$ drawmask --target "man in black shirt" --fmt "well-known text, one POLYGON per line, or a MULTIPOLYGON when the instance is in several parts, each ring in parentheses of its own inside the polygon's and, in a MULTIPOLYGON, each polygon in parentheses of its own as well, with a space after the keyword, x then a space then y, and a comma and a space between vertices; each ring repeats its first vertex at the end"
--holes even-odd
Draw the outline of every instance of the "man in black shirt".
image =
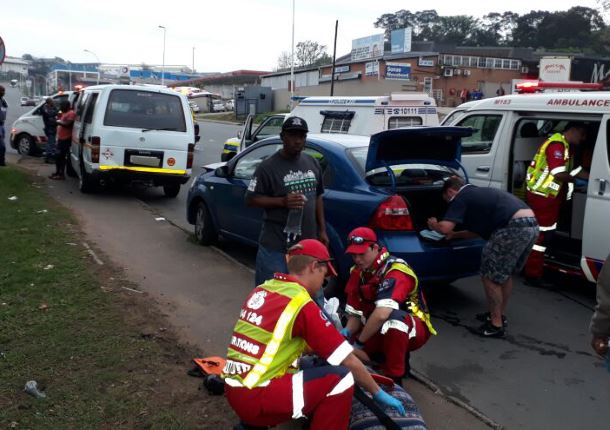
POLYGON ((56 148, 57 118, 59 112, 54 103, 53 99, 50 97, 45 100, 45 104, 41 108, 41 113, 44 125, 44 132, 47 138, 47 142, 45 148, 45 163, 52 163, 55 156, 56 148))
POLYGON ((453 239, 479 236, 488 241, 482 251, 480 272, 489 306, 489 312, 478 314, 477 319, 485 322, 479 329, 479 334, 488 337, 504 337, 507 322, 504 315, 512 289, 512 274, 521 270, 538 235, 538 226, 533 212, 524 202, 507 192, 492 188, 481 188, 465 183, 460 177, 454 176, 446 180, 442 190, 443 198, 450 203, 442 222, 434 218, 427 219, 429 228, 446 235, 447 239, 453 239), (459 224, 463 227, 464 231, 454 232, 454 227, 459 224))
POLYGON ((308 129, 304 119, 297 117, 289 117, 283 124, 280 136, 283 143, 282 149, 262 162, 257 168, 246 192, 246 203, 250 206, 264 208, 263 224, 259 239, 259 246, 256 259, 256 270, 255 281, 256 287, 272 277, 275 272, 286 273, 285 255, 288 248, 303 239, 318 239, 328 247, 328 240, 325 225, 322 196, 324 192, 320 165, 312 156, 303 153, 308 129))
POLYGON ((5 92, 5 88, 0 84, 0 166, 5 166, 5 153, 6 149, 5 144, 5 131, 4 124, 6 119, 7 113, 8 105, 4 98, 5 92))

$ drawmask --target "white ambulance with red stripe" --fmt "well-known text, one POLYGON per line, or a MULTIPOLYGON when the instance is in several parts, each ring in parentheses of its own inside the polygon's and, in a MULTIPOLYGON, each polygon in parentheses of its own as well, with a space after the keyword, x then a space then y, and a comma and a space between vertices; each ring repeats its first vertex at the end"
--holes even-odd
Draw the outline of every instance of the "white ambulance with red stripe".
MULTIPOLYGON (((575 150, 573 167, 581 167, 589 172, 589 182, 577 183, 571 199, 564 203, 552 243, 547 250, 546 263, 549 268, 568 273, 584 275, 589 281, 595 281, 603 263, 610 252, 610 91, 572 91, 578 88, 578 84, 570 84, 567 92, 550 92, 512 95, 492 98, 462 104, 444 119, 443 125, 454 125, 475 128, 472 137, 462 138, 462 162, 469 176, 470 182, 476 185, 495 187, 509 191, 525 199, 525 178, 527 167, 540 145, 553 133, 562 132, 568 122, 576 121, 584 124, 587 129, 587 141, 575 150)), ((529 84, 529 90, 536 90, 535 85, 529 84)), ((589 89, 591 84, 584 84, 583 89, 589 89)))

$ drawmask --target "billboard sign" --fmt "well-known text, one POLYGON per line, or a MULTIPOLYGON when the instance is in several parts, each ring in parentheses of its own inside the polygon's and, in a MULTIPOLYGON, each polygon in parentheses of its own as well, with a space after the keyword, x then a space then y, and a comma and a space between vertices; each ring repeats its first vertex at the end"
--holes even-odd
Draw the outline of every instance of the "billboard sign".
POLYGON ((350 66, 348 65, 344 65, 346 66, 336 66, 335 69, 335 74, 345 73, 350 71, 350 66))
POLYGON ((539 79, 546 82, 564 82, 570 80, 570 66, 571 62, 570 58, 564 57, 544 57, 540 59, 539 72, 539 79))
POLYGON ((403 53, 411 51, 411 42, 412 30, 410 26, 406 28, 399 29, 391 31, 391 53, 403 53))
POLYGON ((368 76, 378 76, 379 72, 379 62, 377 61, 370 61, 372 62, 367 62, 365 65, 365 75, 368 76))
POLYGON ((385 75, 386 79, 396 79, 409 80, 411 72, 411 65, 407 63, 386 63, 386 71, 385 75))
POLYGON ((382 32, 381 34, 373 35, 352 40, 351 60, 354 61, 363 60, 382 56, 384 52, 384 35, 382 32))

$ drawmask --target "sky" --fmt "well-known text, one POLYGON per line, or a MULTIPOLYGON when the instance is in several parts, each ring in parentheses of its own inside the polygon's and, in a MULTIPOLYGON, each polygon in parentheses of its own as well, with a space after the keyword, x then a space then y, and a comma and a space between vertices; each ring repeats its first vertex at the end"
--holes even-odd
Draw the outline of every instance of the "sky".
MULTIPOLYGON (((165 64, 192 66, 194 52, 194 65, 197 72, 224 72, 242 69, 270 71, 274 69, 282 52, 291 50, 293 0, 240 0, 208 1, 176 0, 170 2, 127 0, 38 0, 16 1, 7 6, 8 0, 2 0, 0 34, 6 46, 7 55, 19 57, 27 53, 37 57, 60 57, 73 62, 100 62, 107 64, 136 64, 161 65, 163 61, 163 40, 165 31, 165 64)), ((435 9, 439 15, 466 15, 481 17, 490 12, 505 12, 509 4, 512 11, 523 15, 533 9, 553 11, 566 10, 576 5, 574 0, 538 0, 533 8, 531 0, 514 0, 482 9, 480 0, 428 0, 424 6, 411 7, 407 1, 383 0, 295 0, 295 42, 311 40, 327 46, 327 52, 332 55, 335 21, 339 20, 337 56, 350 53, 352 39, 383 32, 373 26, 374 21, 383 14, 405 9, 414 12, 426 9, 435 9)), ((597 0, 580 0, 579 5, 598 9, 597 0)))

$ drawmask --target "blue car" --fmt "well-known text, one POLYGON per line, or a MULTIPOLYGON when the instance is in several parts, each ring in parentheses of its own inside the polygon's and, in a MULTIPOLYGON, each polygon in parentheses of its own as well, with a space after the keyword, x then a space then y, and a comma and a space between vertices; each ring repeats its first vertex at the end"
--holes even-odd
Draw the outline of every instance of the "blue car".
MULTIPOLYGON (((371 137, 336 134, 308 135, 304 151, 318 160, 323 171, 325 216, 330 243, 330 250, 337 263, 340 276, 345 281, 352 265, 351 258, 344 253, 348 233, 357 226, 369 226, 376 231, 380 240, 392 254, 404 259, 412 266, 421 281, 446 282, 477 273, 483 241, 476 239, 437 241, 425 239, 418 233, 427 227, 428 217, 442 217, 447 207, 441 195, 441 188, 446 177, 464 172, 460 164, 461 137, 470 136, 472 129, 459 127, 414 127, 384 131, 371 137)), ((204 245, 212 244, 220 236, 256 247, 262 223, 262 209, 247 207, 245 203, 246 189, 257 166, 283 146, 278 136, 259 141, 228 162, 209 166, 194 181, 188 195, 187 206, 187 220, 194 225, 197 241, 204 245)))

